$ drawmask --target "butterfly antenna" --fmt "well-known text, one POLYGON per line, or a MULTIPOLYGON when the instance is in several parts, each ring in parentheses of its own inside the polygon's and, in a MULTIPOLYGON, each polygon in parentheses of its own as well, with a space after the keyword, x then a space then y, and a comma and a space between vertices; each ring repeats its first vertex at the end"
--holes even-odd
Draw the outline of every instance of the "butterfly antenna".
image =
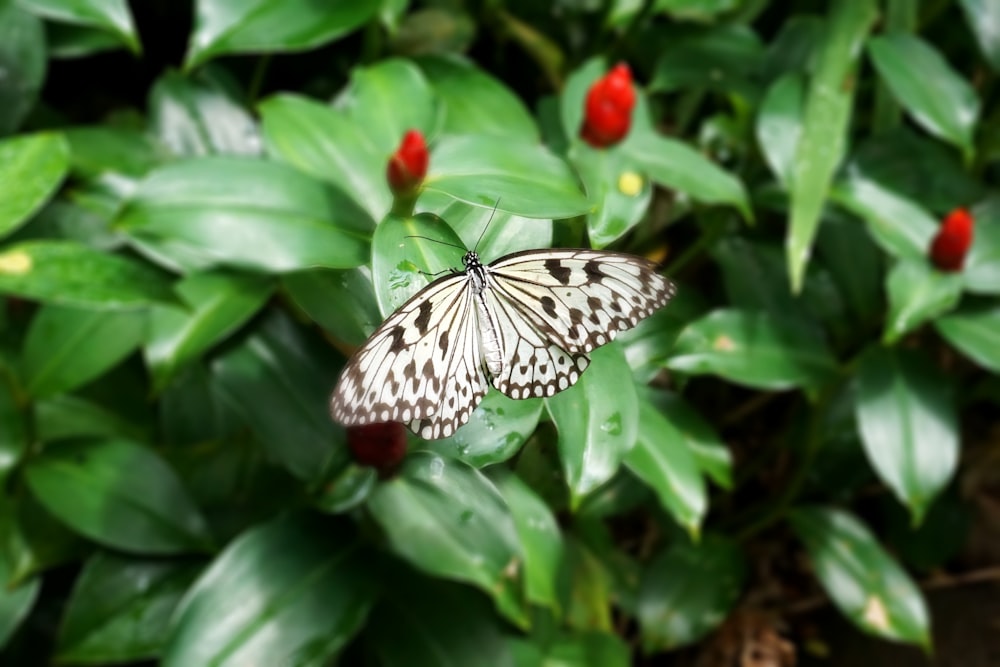
POLYGON ((499 196, 495 203, 494 207, 488 220, 486 225, 483 229, 474 247, 474 251, 478 251, 478 247, 488 228, 494 216, 498 206, 500 200, 499 196))
POLYGON ((440 240, 418 235, 409 235, 403 238, 417 238, 440 244, 459 249, 464 252, 466 249, 461 246, 440 240))

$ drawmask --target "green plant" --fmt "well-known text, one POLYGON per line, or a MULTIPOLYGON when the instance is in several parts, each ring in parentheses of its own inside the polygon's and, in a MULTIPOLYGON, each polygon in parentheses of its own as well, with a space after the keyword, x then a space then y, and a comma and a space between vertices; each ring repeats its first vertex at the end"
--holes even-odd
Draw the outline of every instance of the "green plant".
POLYGON ((955 482, 967 457, 996 466, 996 446, 981 434, 996 424, 974 410, 1000 401, 1000 199, 997 194, 999 18, 990 3, 837 0, 813 14, 805 2, 444 3, 199 0, 192 8, 115 0, 0 0, 0 347, 0 575, 0 659, 6 664, 129 664, 152 658, 168 665, 328 664, 617 665, 697 643, 742 606, 786 612, 796 594, 760 599, 761 570, 820 589, 864 632, 930 649, 929 617, 915 574, 952 565, 972 514, 955 482), (513 401, 494 392, 452 438, 401 445, 402 430, 346 431, 329 420, 327 402, 347 353, 432 273, 460 265, 461 253, 432 240, 475 246, 487 261, 517 249, 588 245, 656 257, 680 287, 675 301, 595 356, 578 385, 549 399, 513 401), (171 69, 171 41, 188 44, 178 70, 171 69), (760 556, 762 544, 804 560, 760 556), (599 79, 610 106, 588 93, 599 79), (431 145, 424 175, 418 140, 431 145))

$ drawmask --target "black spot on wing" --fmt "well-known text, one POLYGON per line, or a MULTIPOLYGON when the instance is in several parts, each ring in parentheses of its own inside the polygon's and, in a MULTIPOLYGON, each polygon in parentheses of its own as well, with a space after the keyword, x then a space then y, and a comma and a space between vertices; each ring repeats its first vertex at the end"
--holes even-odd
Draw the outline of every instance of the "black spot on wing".
POLYGON ((421 335, 426 333, 430 321, 431 311, 431 303, 430 299, 426 299, 419 304, 417 317, 414 323, 421 335))
POLYGON ((396 353, 404 349, 405 345, 403 339, 405 335, 405 330, 402 326, 397 326, 389 332, 391 339, 389 352, 396 353))
POLYGON ((544 266, 551 276, 564 285, 568 284, 571 276, 571 270, 567 267, 562 266, 561 261, 557 259, 551 258, 545 261, 544 266))
POLYGON ((545 312, 549 317, 554 318, 558 315, 555 307, 555 301, 551 297, 547 296, 543 296, 540 300, 542 307, 545 312))
POLYGON ((590 282, 599 283, 607 276, 601 270, 600 263, 594 260, 589 260, 584 266, 584 271, 590 282))
POLYGON ((448 337, 449 337, 447 329, 442 329, 441 333, 438 340, 438 345, 439 349, 443 352, 447 352, 448 348, 448 337))

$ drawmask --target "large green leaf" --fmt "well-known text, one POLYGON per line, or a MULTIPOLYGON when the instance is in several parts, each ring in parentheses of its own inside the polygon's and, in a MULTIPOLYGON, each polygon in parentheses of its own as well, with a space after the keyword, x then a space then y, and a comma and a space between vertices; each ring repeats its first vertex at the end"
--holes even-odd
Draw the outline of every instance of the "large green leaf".
POLYGON ((909 508, 914 522, 919 524, 932 501, 951 480, 958 462, 959 434, 953 394, 955 389, 953 382, 922 355, 912 352, 873 347, 862 356, 857 378, 855 412, 866 453, 878 475, 909 508))
POLYGON ((1000 304, 993 302, 981 302, 968 305, 963 304, 958 310, 936 320, 934 324, 938 332, 952 345, 972 360, 995 373, 1000 374, 1000 304))
POLYGON ((994 193, 971 209, 975 222, 974 240, 967 257, 964 272, 965 284, 968 291, 981 294, 1000 295, 1000 196, 994 193))
POLYGON ((141 49, 136 29, 126 0, 18 0, 18 4, 38 15, 52 20, 99 29, 113 35, 122 43, 135 53, 139 53, 141 49))
POLYGON ((967 161, 972 158, 974 129, 979 115, 980 103, 974 88, 949 66, 946 60, 932 45, 909 33, 893 32, 870 39, 867 45, 868 51, 878 73, 900 103, 921 126, 961 149, 967 161))
POLYGON ((840 510, 818 507, 801 507, 788 514, 791 525, 808 550, 816 576, 835 604, 853 623, 866 632, 885 638, 912 643, 929 650, 930 640, 928 612, 920 590, 900 566, 883 550, 869 530, 853 516, 840 510))
POLYGON ((0 375, 0 480, 4 480, 13 468, 19 464, 21 458, 27 449, 29 433, 28 424, 28 414, 12 384, 0 375))
POLYGON ((189 667, 195 665, 214 665, 218 667, 243 667, 247 665, 326 665, 362 626, 377 594, 371 555, 364 550, 362 541, 349 524, 321 520, 315 517, 291 515, 251 529, 239 536, 213 561, 184 598, 173 617, 172 627, 161 663, 166 667, 189 667))
POLYGON ((989 0, 959 0, 959 4, 964 11, 966 18, 966 24, 976 37, 981 51, 995 72, 1000 72, 1000 6, 989 0))
MULTIPOLYGON (((38 596, 41 586, 41 581, 38 577, 11 587, 10 583, 13 573, 5 555, 0 555, 0 580, 3 584, 0 588, 0 651, 5 646, 10 638, 18 629, 30 612, 38 596)), ((0 517, 6 520, 8 517, 0 517)))
POLYGON ((580 175, 593 209, 587 216, 588 236, 592 247, 603 248, 633 228, 645 214, 652 197, 652 185, 635 160, 622 152, 593 149, 588 144, 581 142, 573 145, 570 150, 569 158, 580 175))
POLYGON ((681 332, 665 365, 671 369, 692 374, 715 374, 734 382, 763 389, 780 390, 795 387, 815 389, 833 378, 837 370, 836 361, 816 332, 798 323, 785 320, 763 312, 732 309, 718 309, 691 323, 681 332))
POLYGON ((0 253, 0 292, 48 303, 108 310, 134 308, 155 303, 171 303, 176 301, 167 281, 162 274, 134 260, 97 251, 75 242, 38 240, 4 247, 0 253))
POLYGON ((356 29, 369 20, 379 7, 378 3, 355 0, 328 5, 315 3, 310 0, 287 0, 279 3, 268 0, 251 0, 235 3, 224 0, 200 0, 196 3, 195 22, 185 60, 185 68, 191 70, 209 60, 225 54, 256 52, 300 51, 317 47, 356 29))
POLYGON ((344 194, 280 163, 225 157, 214 157, 174 162, 155 170, 143 181, 119 217, 116 225, 130 236, 157 250, 159 260, 173 260, 175 266, 189 266, 193 259, 201 268, 224 266, 279 273, 316 267, 350 268, 366 262, 372 220, 344 194))
POLYGON ((69 168, 69 147, 62 135, 49 133, 25 135, 0 141, 0 237, 7 235, 29 219, 54 193, 61 183, 69 168))
POLYGON ((545 400, 547 408, 559 433, 558 445, 565 479, 569 487, 571 508, 577 509, 585 496, 610 479, 617 471, 625 455, 636 443, 639 419, 638 395, 620 345, 611 343, 594 351, 591 357, 591 363, 574 386, 545 400))
POLYGON ((31 460, 25 470, 30 489, 46 508, 74 530, 103 544, 125 551, 148 554, 170 554, 204 550, 210 542, 207 525, 172 469, 149 448, 126 440, 108 440, 52 444, 39 456, 31 460))
POLYGON ((670 650, 697 641, 723 621, 741 594, 746 571, 743 555, 735 544, 724 538, 716 536, 708 536, 697 543, 679 542, 662 552, 644 567, 639 589, 637 615, 640 622, 643 648, 648 653, 670 650))
POLYGON ((920 325, 955 306, 958 302, 962 292, 963 280, 960 274, 937 271, 925 261, 908 261, 904 260, 897 263, 888 274, 887 281, 887 289, 889 305, 884 341, 888 343, 895 343, 905 334, 915 329, 920 325))
POLYGON ((462 247, 476 250, 485 263, 491 263, 512 252, 545 248, 552 245, 553 231, 553 221, 546 219, 514 215, 507 212, 469 204, 432 191, 425 191, 418 200, 417 209, 432 212, 444 219, 458 236, 462 247))
POLYGON ((508 460, 518 452, 525 441, 535 430, 542 412, 542 401, 538 398, 515 400, 494 389, 489 392, 472 414, 468 423, 461 427, 450 437, 426 442, 423 447, 446 456, 460 459, 476 467, 480 467, 508 460))
POLYGON ((836 0, 831 4, 826 20, 825 39, 819 51, 817 63, 806 93, 802 132, 795 155, 790 195, 791 207, 786 249, 792 290, 797 293, 801 290, 814 239, 832 178, 844 155, 847 139, 847 133, 854 97, 854 86, 845 85, 854 75, 863 41, 878 16, 876 4, 871 0, 836 0))
POLYGON ((805 89, 805 83, 800 73, 790 73, 776 80, 766 92, 756 119, 755 131, 757 142, 764 158, 772 172, 787 189, 792 181, 796 150, 802 130, 805 89))
POLYGON ((0 7, 0 67, 6 74, 0 81, 0 136, 4 136, 16 130, 35 104, 44 82, 48 57, 44 23, 14 2, 5 2, 0 7))
MULTIPOLYGON (((706 30, 692 31, 674 39, 664 40, 649 85, 650 91, 669 92, 693 88, 704 88, 739 96, 748 101, 756 100, 760 93, 754 77, 765 52, 760 37, 746 24, 724 22, 706 30)), ((669 2, 661 0, 657 3, 663 10, 665 5, 683 5, 692 10, 704 10, 709 3, 673 0, 669 2)), ((736 4, 731 0, 722 0, 722 4, 736 4)), ((685 11, 680 9, 679 14, 690 15, 685 11)))
POLYGON ((74 389, 99 376, 135 351, 147 336, 148 314, 146 310, 105 312, 50 305, 42 308, 34 317, 25 342, 23 358, 23 370, 27 392, 38 399, 74 389))
POLYGON ((679 434, 689 449, 701 471, 723 489, 731 489, 733 485, 733 457, 723 440, 704 417, 678 395, 648 391, 647 395, 662 415, 679 434))
POLYGON ((71 394, 60 394, 34 403, 36 434, 38 439, 45 442, 71 438, 115 438, 119 437, 136 440, 145 440, 149 438, 149 430, 131 422, 127 415, 110 408, 71 394))
POLYGON ((76 581, 63 616, 58 641, 57 656, 61 662, 83 664, 130 662, 158 657, 163 646, 170 617, 181 598, 201 570, 200 563, 178 563, 160 560, 142 560, 100 552, 88 560, 76 581))
POLYGON ((354 269, 343 270, 317 269, 286 274, 282 278, 283 289, 308 316, 338 340, 351 345, 361 345, 382 320, 374 294, 370 270, 365 266, 354 269))

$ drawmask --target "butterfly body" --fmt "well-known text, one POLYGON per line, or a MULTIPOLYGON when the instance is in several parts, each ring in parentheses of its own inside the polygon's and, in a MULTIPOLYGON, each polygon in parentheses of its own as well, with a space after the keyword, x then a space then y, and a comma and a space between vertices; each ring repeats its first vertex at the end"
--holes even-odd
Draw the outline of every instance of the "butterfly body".
POLYGON ((510 254, 486 266, 473 251, 463 257, 464 270, 434 281, 395 311, 350 359, 330 400, 333 419, 347 426, 399 420, 424 439, 447 437, 466 422, 491 385, 514 399, 550 396, 573 385, 589 364, 588 353, 664 305, 674 294, 674 284, 656 272, 654 264, 636 256, 580 249, 527 251, 510 254))

